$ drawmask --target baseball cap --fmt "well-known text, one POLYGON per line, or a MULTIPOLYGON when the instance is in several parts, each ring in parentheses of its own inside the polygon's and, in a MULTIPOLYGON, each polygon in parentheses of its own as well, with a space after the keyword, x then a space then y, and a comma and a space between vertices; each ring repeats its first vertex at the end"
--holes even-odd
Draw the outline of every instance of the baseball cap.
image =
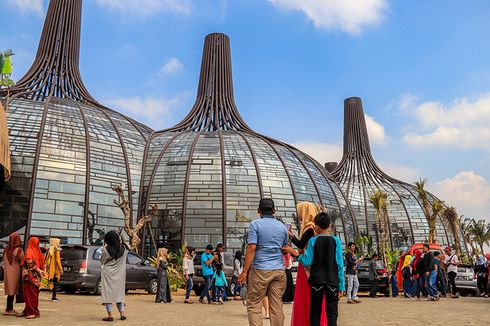
POLYGON ((259 209, 275 209, 274 201, 270 198, 262 198, 259 203, 259 209))
POLYGON ((213 246, 212 245, 208 245, 204 248, 207 250, 213 250, 213 246))
POLYGON ((451 247, 447 246, 445 249, 445 251, 451 251, 451 247))

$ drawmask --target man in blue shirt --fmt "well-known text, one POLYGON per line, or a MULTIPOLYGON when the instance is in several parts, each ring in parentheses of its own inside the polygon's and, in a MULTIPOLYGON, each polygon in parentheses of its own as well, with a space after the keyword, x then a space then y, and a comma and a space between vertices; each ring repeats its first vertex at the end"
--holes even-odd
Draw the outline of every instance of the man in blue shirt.
POLYGON ((217 258, 212 253, 213 249, 213 245, 206 245, 205 252, 201 255, 202 273, 205 283, 203 291, 199 299, 199 303, 204 303, 204 296, 206 296, 208 304, 212 303, 211 302, 211 298, 209 293, 210 289, 211 282, 214 272, 212 265, 213 261, 217 258))
POLYGON ((249 325, 256 326, 263 324, 262 309, 262 301, 266 295, 269 299, 271 326, 282 326, 284 323, 284 315, 283 310, 282 297, 286 287, 286 275, 284 269, 284 265, 282 247, 288 245, 288 230, 286 226, 274 217, 275 211, 274 203, 272 199, 267 198, 260 200, 258 212, 261 218, 255 220, 250 224, 248 234, 248 243, 243 271, 238 280, 241 285, 248 279, 247 309, 248 313, 249 325))

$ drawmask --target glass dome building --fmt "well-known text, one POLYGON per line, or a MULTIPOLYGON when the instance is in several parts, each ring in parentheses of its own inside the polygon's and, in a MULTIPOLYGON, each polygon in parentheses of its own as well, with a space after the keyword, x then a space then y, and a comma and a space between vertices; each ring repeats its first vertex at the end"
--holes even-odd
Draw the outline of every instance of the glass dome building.
MULTIPOLYGON (((327 163, 326 167, 330 170, 348 199, 354 212, 359 233, 364 235, 371 236, 374 244, 379 242, 379 234, 376 219, 376 210, 370 202, 370 196, 378 189, 388 194, 388 201, 387 206, 389 222, 388 228, 392 249, 404 248, 416 242, 427 242, 429 233, 429 225, 426 217, 415 186, 389 176, 380 169, 372 157, 361 99, 357 97, 353 97, 344 100, 344 136, 343 157, 339 163, 327 163)), ((443 245, 454 245, 454 238, 450 228, 438 217, 436 227, 436 241, 443 245)), ((429 199, 431 203, 438 198, 429 193, 429 199)))
POLYGON ((34 235, 44 237, 57 236, 65 243, 82 244, 100 243, 100 237, 108 230, 124 225, 123 213, 112 202, 117 196, 110 187, 115 183, 124 183, 133 208, 133 219, 137 217, 142 162, 146 141, 151 129, 100 104, 89 94, 82 81, 78 68, 79 58, 82 0, 52 0, 49 6, 35 61, 29 70, 15 86, 1 93, 1 100, 8 109, 8 121, 11 156, 11 177, 9 181, 0 185, 0 239, 5 240, 11 232, 18 231, 25 235, 34 235))
POLYGON ((201 249, 208 244, 225 243, 230 250, 242 248, 249 222, 257 217, 257 208, 260 197, 272 197, 278 209, 277 216, 287 223, 295 224, 296 202, 309 201, 324 205, 335 219, 336 230, 344 242, 353 238, 357 228, 350 206, 339 187, 324 167, 304 153, 289 145, 253 131, 240 116, 234 101, 229 38, 225 34, 208 34, 205 41, 196 101, 189 114, 177 126, 151 134, 144 159, 144 171, 141 207, 158 204, 158 216, 153 222, 150 234, 146 234, 146 244, 159 239, 176 248, 184 241, 201 249))

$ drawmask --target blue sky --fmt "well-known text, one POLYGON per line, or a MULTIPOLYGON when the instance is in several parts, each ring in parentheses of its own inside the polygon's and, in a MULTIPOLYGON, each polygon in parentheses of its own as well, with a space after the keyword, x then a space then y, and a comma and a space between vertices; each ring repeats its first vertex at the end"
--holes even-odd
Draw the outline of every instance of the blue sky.
MULTIPOLYGON (((343 99, 359 95, 363 100, 375 160, 390 174, 409 182, 421 177, 429 178, 429 189, 467 216, 477 218, 490 216, 490 45, 487 38, 490 30, 490 4, 486 0, 475 1, 437 0, 429 1, 344 0, 84 0, 83 12, 80 69, 86 85, 96 99, 159 130, 177 123, 189 110, 195 97, 204 36, 212 32, 224 32, 231 38, 236 101, 242 115, 251 127, 260 132, 291 143, 313 155, 322 163, 340 160, 343 129, 343 99)), ((0 34, 0 49, 14 49, 15 78, 23 76, 35 55, 48 0, 0 0, 3 24, 0 34)))

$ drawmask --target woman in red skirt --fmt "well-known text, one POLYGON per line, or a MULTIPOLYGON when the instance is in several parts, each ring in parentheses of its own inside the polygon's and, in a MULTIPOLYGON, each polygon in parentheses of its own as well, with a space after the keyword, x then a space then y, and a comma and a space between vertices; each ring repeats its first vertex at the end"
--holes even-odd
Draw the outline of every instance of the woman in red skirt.
POLYGON ((44 256, 41 251, 39 246, 40 240, 36 237, 31 237, 28 243, 28 247, 22 263, 23 271, 23 286, 25 305, 25 310, 19 315, 27 319, 40 318, 40 313, 38 308, 39 298, 39 284, 41 279, 44 275, 43 266, 44 268, 44 256))
MULTIPOLYGON (((291 321, 291 326, 310 326, 310 311, 311 287, 308 281, 309 275, 309 271, 300 264, 299 263, 298 268, 296 284, 294 296, 293 309, 291 321)), ((317 208, 313 203, 307 202, 302 202, 296 205, 298 217, 301 222, 300 239, 293 235, 291 229, 290 231, 291 241, 298 249, 302 254, 307 246, 308 242, 315 234, 315 229, 314 218, 319 212, 317 208)), ((327 324, 325 308, 325 304, 323 304, 320 326, 326 326, 327 324)))

